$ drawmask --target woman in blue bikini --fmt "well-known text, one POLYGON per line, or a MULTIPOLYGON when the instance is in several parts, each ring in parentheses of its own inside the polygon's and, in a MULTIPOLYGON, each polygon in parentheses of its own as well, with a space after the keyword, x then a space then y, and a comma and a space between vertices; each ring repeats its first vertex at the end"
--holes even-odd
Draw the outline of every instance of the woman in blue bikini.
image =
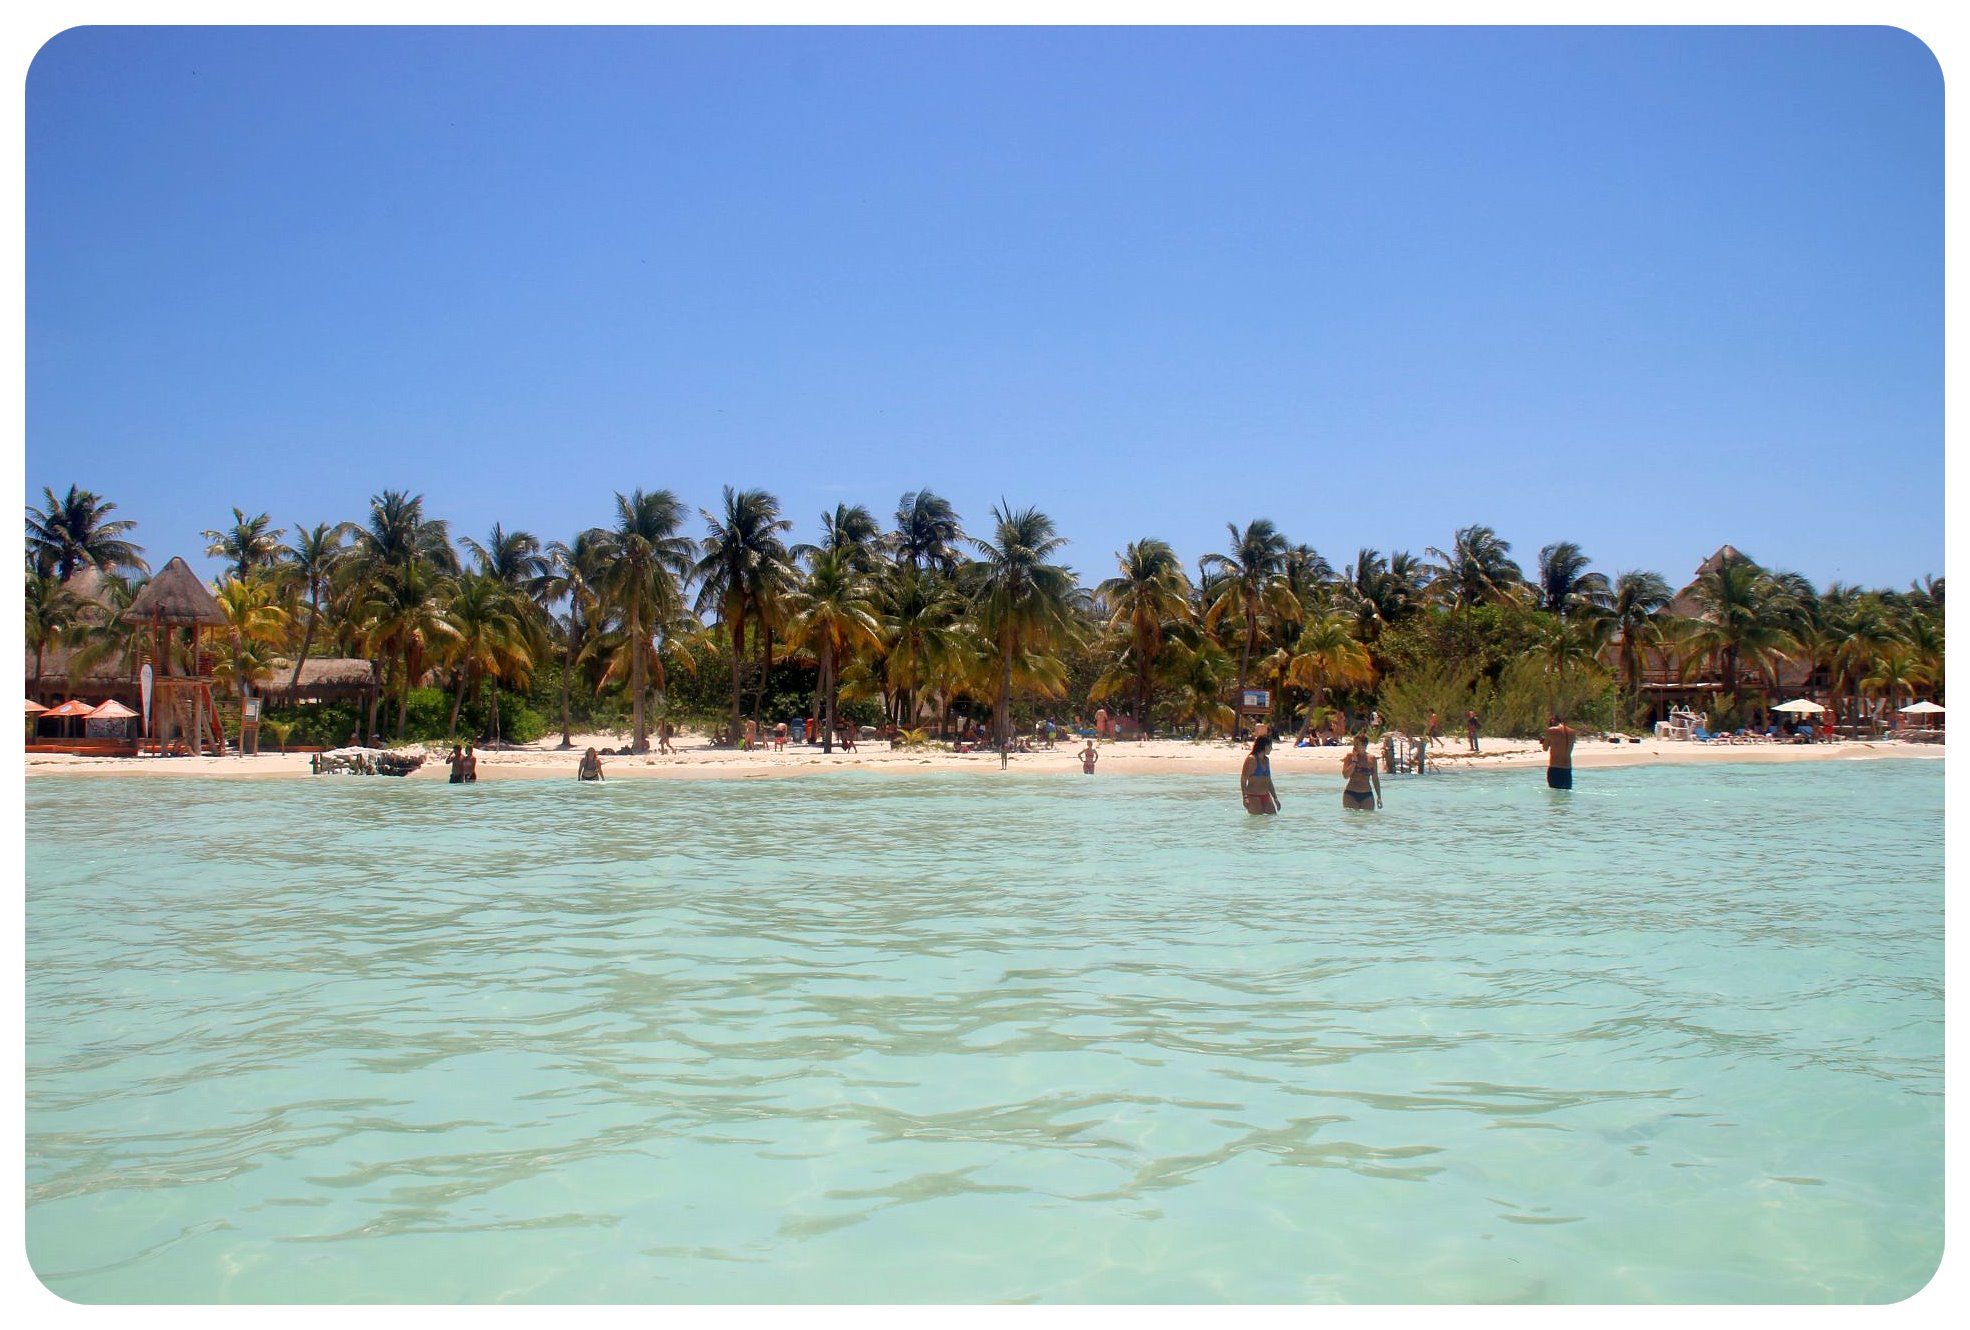
POLYGON ((1240 782, 1242 800, 1249 814, 1276 814, 1279 810, 1279 801, 1270 770, 1270 753, 1272 740, 1269 734, 1262 734, 1254 740, 1251 750, 1241 767, 1240 782))

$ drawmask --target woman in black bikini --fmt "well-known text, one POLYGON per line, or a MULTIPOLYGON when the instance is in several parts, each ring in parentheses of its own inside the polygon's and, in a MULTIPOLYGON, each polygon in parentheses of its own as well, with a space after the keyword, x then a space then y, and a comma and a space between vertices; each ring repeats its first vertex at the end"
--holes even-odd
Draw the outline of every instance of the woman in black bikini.
POLYGON ((1270 753, 1272 741, 1268 734, 1262 734, 1254 740, 1250 753, 1243 763, 1240 778, 1241 794, 1246 811, 1253 814, 1276 814, 1279 810, 1279 801, 1270 770, 1270 753))
POLYGON ((1342 758, 1342 771, 1348 780, 1342 795, 1343 808, 1374 812, 1381 807, 1381 795, 1377 762, 1368 749, 1368 740, 1365 732, 1354 735, 1352 749, 1342 758))

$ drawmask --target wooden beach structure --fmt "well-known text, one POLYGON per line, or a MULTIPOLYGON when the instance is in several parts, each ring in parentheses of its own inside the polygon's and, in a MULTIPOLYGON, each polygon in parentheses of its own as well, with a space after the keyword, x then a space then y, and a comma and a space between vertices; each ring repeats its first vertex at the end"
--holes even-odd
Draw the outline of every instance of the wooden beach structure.
POLYGON ((224 627, 227 621, 221 606, 181 557, 174 556, 137 594, 124 614, 127 622, 151 626, 150 660, 154 674, 150 732, 146 737, 154 751, 167 752, 179 736, 191 752, 224 755, 225 738, 211 690, 212 680, 207 657, 199 650, 200 628, 224 627), (167 634, 180 628, 190 628, 189 670, 178 673, 179 659, 167 634))

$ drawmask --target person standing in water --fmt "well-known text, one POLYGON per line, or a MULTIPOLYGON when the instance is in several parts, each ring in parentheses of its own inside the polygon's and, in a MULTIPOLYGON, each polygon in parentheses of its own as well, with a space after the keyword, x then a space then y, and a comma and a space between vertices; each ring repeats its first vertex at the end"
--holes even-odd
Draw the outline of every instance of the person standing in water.
POLYGON ((465 746, 465 750, 462 756, 459 769, 464 783, 476 783, 476 768, 477 762, 473 742, 469 739, 465 746))
POLYGON ((1091 739, 1078 755, 1082 763, 1084 774, 1094 774, 1096 764, 1100 755, 1091 739))
POLYGON ((1380 808, 1382 802, 1377 762, 1368 749, 1368 736, 1364 731, 1354 735, 1351 750, 1342 758, 1342 770, 1347 782, 1342 794, 1342 806, 1346 809, 1374 811, 1380 808))
POLYGON ((1549 725, 1542 735, 1541 744, 1548 752, 1547 781, 1549 788, 1570 790, 1572 786, 1571 756, 1575 740, 1575 734, 1558 713, 1549 714, 1549 725))
POLYGON ((1241 767, 1240 782, 1242 800, 1249 814, 1277 814, 1280 804, 1270 769, 1271 736, 1262 733, 1253 742, 1251 750, 1241 767))
POLYGON ((602 781, 604 777, 597 749, 590 746, 580 761, 578 768, 578 781, 602 781))
POLYGON ((463 783, 464 777, 463 758, 462 749, 455 743, 447 760, 449 770, 448 783, 463 783))

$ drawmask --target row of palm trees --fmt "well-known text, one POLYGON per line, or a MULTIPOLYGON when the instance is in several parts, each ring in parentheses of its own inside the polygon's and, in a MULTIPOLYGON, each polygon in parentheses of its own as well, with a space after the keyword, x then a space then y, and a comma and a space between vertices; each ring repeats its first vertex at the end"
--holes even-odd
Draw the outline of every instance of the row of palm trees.
MULTIPOLYGON (((226 569, 215 590, 229 623, 216 651, 215 675, 242 694, 325 651, 371 659, 404 729, 411 690, 436 674, 451 687, 454 730, 465 698, 492 692, 491 730, 497 735, 499 687, 526 690, 539 663, 558 658, 564 739, 573 685, 627 689, 635 752, 648 749, 653 691, 725 654, 730 674, 723 731, 735 743, 747 716, 759 716, 776 659, 811 667, 820 733, 831 746, 841 698, 868 699, 905 729, 966 699, 990 709, 998 737, 1009 737, 1016 705, 1110 704, 1141 722, 1226 730, 1238 723, 1231 700, 1253 683, 1272 688, 1284 705, 1275 719, 1319 718, 1336 692, 1362 703, 1424 660, 1456 659, 1495 675, 1513 659, 1529 659, 1554 680, 1605 680, 1632 710, 1645 677, 1673 663, 1683 676, 1714 670, 1728 699, 1774 688, 1786 662, 1811 662, 1854 711, 1867 696, 1891 699, 1941 687, 1943 583, 1934 578, 1903 593, 1835 585, 1818 593, 1799 575, 1767 570, 1727 549, 1688 590, 1697 612, 1678 615, 1670 585, 1656 572, 1596 573, 1576 543, 1546 545, 1528 576, 1492 528, 1471 525, 1423 556, 1363 548, 1340 570, 1265 519, 1227 527, 1227 548, 1204 556, 1190 573, 1167 542, 1146 537, 1118 552, 1115 573, 1089 589, 1058 559, 1065 542, 1044 512, 997 505, 985 534, 968 536, 951 504, 928 489, 903 494, 887 529, 859 504, 824 513, 818 544, 789 544, 792 525, 771 493, 726 487, 718 510, 692 512, 669 490, 616 494, 612 521, 559 542, 495 525, 484 542, 453 536, 417 495, 388 490, 372 498, 365 520, 275 529, 269 515, 233 510, 231 524, 202 533, 226 569)), ((113 503, 75 487, 27 512, 28 644, 76 647, 77 666, 141 649, 116 615, 148 568, 113 503), (106 612, 79 605, 65 583, 84 565, 105 573, 106 612)))

